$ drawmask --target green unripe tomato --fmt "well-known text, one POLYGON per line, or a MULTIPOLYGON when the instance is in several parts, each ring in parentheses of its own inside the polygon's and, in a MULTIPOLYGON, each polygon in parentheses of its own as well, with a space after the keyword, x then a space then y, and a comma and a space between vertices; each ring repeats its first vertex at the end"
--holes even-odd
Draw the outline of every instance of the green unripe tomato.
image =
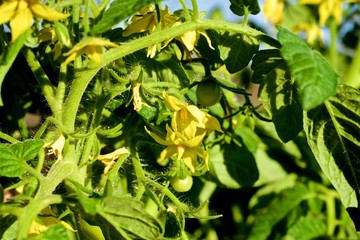
POLYGON ((190 190, 193 184, 193 179, 191 175, 189 175, 182 179, 176 176, 172 178, 170 182, 172 187, 173 187, 175 191, 180 192, 186 192, 190 190))
POLYGON ((216 82, 212 80, 205 80, 198 84, 196 92, 198 103, 206 107, 207 107, 211 106, 215 104, 220 100, 221 96, 221 89, 217 82, 216 82))

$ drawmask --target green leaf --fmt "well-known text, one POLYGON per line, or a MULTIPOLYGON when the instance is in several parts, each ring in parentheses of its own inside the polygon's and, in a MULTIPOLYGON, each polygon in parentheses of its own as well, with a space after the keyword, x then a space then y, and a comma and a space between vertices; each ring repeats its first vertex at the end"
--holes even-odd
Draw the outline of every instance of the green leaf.
POLYGON ((32 139, 34 140, 27 140, 23 142, 19 142, 11 145, 4 144, 0 144, 0 176, 13 177, 19 177, 23 175, 28 166, 26 163, 26 161, 34 159, 43 145, 44 144, 43 140, 36 139, 38 140, 32 139))
POLYGON ((1 96, 1 87, 7 73, 13 64, 18 54, 31 32, 32 31, 28 30, 18 38, 15 42, 10 44, 4 53, 0 55, 0 107, 3 106, 3 102, 1 96))
POLYGON ((91 225, 87 222, 84 220, 80 218, 78 221, 81 229, 81 233, 88 239, 93 240, 91 239, 101 240, 105 240, 102 231, 100 227, 95 225, 91 225))
POLYGON ((304 110, 309 110, 321 104, 328 98, 336 93, 339 79, 338 76, 323 56, 318 52, 311 49, 301 38, 282 27, 279 27, 278 38, 282 46, 280 50, 281 54, 288 64, 291 74, 294 78, 299 90, 300 101, 304 110))
POLYGON ((40 139, 32 139, 30 140, 26 140, 23 142, 16 143, 12 145, 11 145, 10 149, 17 155, 17 157, 24 161, 26 161, 34 159, 44 144, 44 141, 40 139))
POLYGON ((360 230, 359 208, 360 192, 360 142, 359 138, 360 134, 360 94, 359 90, 344 85, 340 85, 338 94, 330 98, 322 105, 306 113, 304 117, 304 127, 309 145, 314 155, 322 170, 334 186, 340 195, 343 204, 347 209, 355 224, 357 230, 360 230))
POLYGON ((16 154, 12 152, 9 146, 4 144, 0 144, 0 176, 13 177, 19 177, 23 175, 25 171, 26 167, 23 162, 16 154))
POLYGON ((91 31, 93 33, 102 33, 110 29, 125 19, 140 11, 140 10, 149 5, 154 3, 161 2, 160 0, 114 0, 109 7, 104 13, 102 19, 95 25, 91 31))
POLYGON ((282 59, 278 50, 262 50, 255 55, 252 67, 254 70, 254 74, 253 78, 261 84, 259 97, 263 104, 266 110, 270 113, 277 132, 280 138, 283 142, 287 142, 296 137, 303 128, 303 112, 299 102, 298 101, 298 93, 296 88, 293 83, 291 76, 287 68, 286 62, 282 59))
POLYGON ((245 186, 252 186, 259 176, 258 171, 255 160, 251 152, 244 147, 240 147, 235 144, 222 144, 220 150, 220 145, 215 145, 209 152, 210 159, 209 163, 210 167, 210 173, 215 176, 219 181, 219 182, 227 187, 236 189, 245 186))
POLYGON ((93 197, 88 196, 83 190, 84 187, 79 183, 74 181, 72 181, 76 188, 76 193, 79 201, 81 205, 86 213, 92 215, 92 216, 96 214, 96 205, 97 205, 99 201, 100 200, 93 197))
POLYGON ((286 235, 284 238, 294 239, 298 240, 302 240, 315 239, 322 236, 326 235, 326 225, 323 220, 309 217, 310 216, 305 216, 307 217, 302 217, 288 230, 286 235))
POLYGON ((257 39, 244 35, 234 34, 230 34, 226 32, 219 36, 219 40, 220 57, 224 62, 228 71, 231 73, 237 72, 247 67, 254 54, 258 51, 259 43, 257 39))
POLYGON ((99 215, 100 215, 110 223, 117 231, 123 237, 127 239, 159 239, 162 230, 160 225, 155 218, 154 218, 146 212, 144 207, 141 202, 131 198, 121 198, 110 197, 103 199, 101 207, 97 209, 99 215))
POLYGON ((267 207, 255 213, 256 217, 253 226, 247 240, 266 240, 271 233, 274 226, 281 220, 292 210, 296 207, 304 200, 311 196, 308 190, 304 184, 298 183, 294 187, 290 188, 284 190, 279 193, 277 198, 273 199, 267 207))
POLYGON ((231 3, 230 8, 233 13, 239 16, 242 16, 248 13, 255 15, 259 13, 260 12, 260 8, 257 0, 230 0, 231 3))

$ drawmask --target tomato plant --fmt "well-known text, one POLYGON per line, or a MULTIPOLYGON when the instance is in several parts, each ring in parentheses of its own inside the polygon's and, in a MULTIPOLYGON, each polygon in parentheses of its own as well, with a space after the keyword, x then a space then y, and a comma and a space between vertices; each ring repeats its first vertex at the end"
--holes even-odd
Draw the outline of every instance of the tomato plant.
POLYGON ((359 169, 360 77, 359 5, 357 1, 327 0, 270 0, 260 1, 238 0, 222 1, 238 20, 226 21, 219 8, 207 13, 202 12, 203 1, 119 0, 46 0, 2 0, 0 4, 0 197, 0 239, 255 239, 360 239, 359 205, 360 193, 359 169), (180 3, 180 9, 174 9, 173 3, 180 3))

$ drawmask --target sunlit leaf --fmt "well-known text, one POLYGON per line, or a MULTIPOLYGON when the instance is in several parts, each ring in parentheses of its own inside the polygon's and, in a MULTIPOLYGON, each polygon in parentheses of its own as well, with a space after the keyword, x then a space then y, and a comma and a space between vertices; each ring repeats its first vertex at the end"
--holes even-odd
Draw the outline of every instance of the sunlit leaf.
POLYGON ((263 104, 266 110, 270 113, 277 132, 280 138, 284 143, 296 137, 303 128, 303 112, 298 100, 298 93, 287 67, 286 62, 282 59, 278 50, 262 50, 255 55, 253 59, 252 67, 254 71, 253 81, 262 83, 261 84, 259 97, 263 104))
POLYGON ((318 52, 312 49, 299 37, 295 34, 279 26, 278 38, 282 46, 280 50, 283 57, 286 61, 291 73, 294 78, 299 90, 300 101, 303 109, 308 110, 318 106, 328 98, 336 93, 339 79, 338 76, 323 56, 318 52))
POLYGON ((356 226, 357 230, 360 230, 360 226, 359 215, 360 211, 359 207, 360 193, 360 122, 360 92, 356 89, 344 85, 340 85, 338 94, 330 98, 322 105, 306 113, 304 117, 304 126, 308 141, 313 153, 321 168, 331 182, 339 193, 343 204, 347 209, 356 226))
POLYGON ((21 159, 20 159, 10 150, 8 146, 1 144, 0 145, 0 176, 15 177, 21 176, 23 175, 25 171, 25 167, 22 163, 21 159))
POLYGON ((27 140, 23 142, 16 143, 12 145, 11 145, 10 149, 16 154, 18 158, 23 159, 21 160, 26 161, 34 159, 43 145, 44 145, 44 141, 39 139, 30 139, 32 140, 27 140))
POLYGON ((16 143, 12 145, 0 144, 0 176, 14 177, 18 177, 23 175, 27 167, 26 161, 34 159, 43 145, 45 143, 41 140, 26 140, 28 141, 16 143))
POLYGON ((94 33, 101 33, 111 29, 113 27, 119 23, 123 20, 129 17, 138 12, 145 7, 157 2, 160 2, 160 0, 115 0, 111 2, 111 3, 108 9, 104 12, 103 17, 93 28, 91 31, 94 33))
POLYGON ((121 198, 109 197, 104 199, 101 205, 101 209, 98 209, 98 214, 100 215, 111 224, 119 232, 117 233, 121 235, 125 238, 138 239, 158 239, 161 233, 161 227, 155 218, 154 218, 145 211, 142 203, 134 199, 125 197, 121 198))
POLYGON ((326 227, 327 227, 324 221, 325 220, 315 218, 307 217, 302 217, 288 230, 285 238, 289 238, 298 240, 302 240, 315 239, 318 237, 324 236, 326 233, 326 227))

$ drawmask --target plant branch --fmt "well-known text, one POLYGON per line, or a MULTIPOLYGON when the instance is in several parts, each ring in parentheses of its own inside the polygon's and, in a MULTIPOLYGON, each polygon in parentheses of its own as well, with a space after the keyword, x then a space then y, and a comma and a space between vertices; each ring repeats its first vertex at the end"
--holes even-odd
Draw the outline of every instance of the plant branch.
POLYGON ((36 79, 38 82, 47 101, 56 119, 57 118, 58 118, 60 114, 60 110, 56 100, 55 97, 55 90, 44 70, 42 68, 39 62, 34 54, 29 48, 25 47, 21 50, 30 68, 34 74, 36 79))
POLYGON ((70 131, 74 131, 76 115, 82 96, 86 89, 88 84, 101 68, 112 62, 125 56, 147 47, 181 35, 187 32, 200 29, 210 29, 233 32, 264 40, 273 40, 263 33, 248 26, 240 25, 238 24, 212 20, 199 20, 195 22, 193 21, 186 22, 178 26, 160 31, 155 34, 151 34, 142 38, 136 39, 123 44, 121 47, 112 49, 103 54, 101 64, 90 63, 87 69, 76 72, 74 80, 72 84, 64 106, 67 110, 66 117, 63 118, 63 124, 68 127, 70 131))

